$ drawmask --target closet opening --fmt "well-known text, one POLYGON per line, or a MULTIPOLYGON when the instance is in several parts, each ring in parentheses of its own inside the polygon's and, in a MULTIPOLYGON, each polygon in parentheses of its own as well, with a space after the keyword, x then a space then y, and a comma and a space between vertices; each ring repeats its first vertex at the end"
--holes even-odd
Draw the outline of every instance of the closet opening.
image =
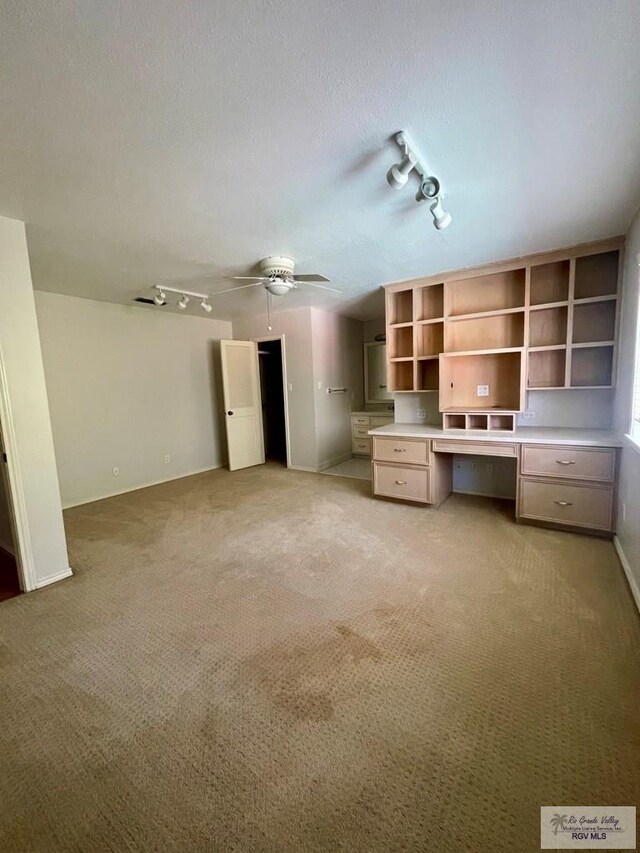
POLYGON ((288 467, 289 463, 286 370, 284 355, 284 336, 257 339, 262 407, 262 416, 265 456, 266 461, 275 462, 288 467))
POLYGON ((0 424, 0 602, 20 594, 21 590, 19 560, 13 510, 13 504, 7 467, 7 456, 0 424))

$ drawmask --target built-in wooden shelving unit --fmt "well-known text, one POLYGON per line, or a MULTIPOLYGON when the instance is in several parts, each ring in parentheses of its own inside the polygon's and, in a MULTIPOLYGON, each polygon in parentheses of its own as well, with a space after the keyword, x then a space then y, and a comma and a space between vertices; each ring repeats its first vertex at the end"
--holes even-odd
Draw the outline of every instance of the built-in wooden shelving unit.
POLYGON ((482 268, 460 271, 386 286, 388 385, 393 392, 439 391, 440 410, 448 416, 447 422, 462 428, 504 429, 513 422, 512 413, 524 410, 527 390, 558 390, 613 387, 619 304, 619 284, 623 239, 613 240, 509 261, 482 268), (484 427, 468 426, 483 423, 484 427))

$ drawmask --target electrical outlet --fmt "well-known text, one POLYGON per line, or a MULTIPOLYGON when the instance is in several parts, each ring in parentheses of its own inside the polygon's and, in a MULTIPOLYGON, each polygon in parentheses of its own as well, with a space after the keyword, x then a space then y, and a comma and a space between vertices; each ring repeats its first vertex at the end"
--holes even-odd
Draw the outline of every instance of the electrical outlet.
POLYGON ((493 471, 493 463, 489 462, 487 463, 486 464, 486 471, 490 473, 493 471))
POLYGON ((489 386, 487 385, 478 385, 477 388, 477 396, 480 397, 488 397, 489 395, 489 386))
POLYGON ((471 465, 471 471, 473 472, 477 472, 478 470, 478 463, 476 462, 472 462, 471 465))
POLYGON ((419 419, 425 419, 426 417, 426 409, 417 409, 416 412, 416 417, 419 419))
POLYGON ((120 473, 119 468, 120 467, 114 466, 112 469, 112 474, 114 477, 118 477, 120 473))
POLYGON ((169 464, 171 462, 171 458, 170 454, 166 454, 164 457, 164 462, 165 464, 169 464))
POLYGON ((521 415, 522 419, 533 419, 537 416, 536 415, 535 411, 529 410, 522 412, 521 415))
POLYGON ((456 460, 455 465, 455 469, 458 473, 459 472, 462 470, 462 464, 460 460, 456 460))

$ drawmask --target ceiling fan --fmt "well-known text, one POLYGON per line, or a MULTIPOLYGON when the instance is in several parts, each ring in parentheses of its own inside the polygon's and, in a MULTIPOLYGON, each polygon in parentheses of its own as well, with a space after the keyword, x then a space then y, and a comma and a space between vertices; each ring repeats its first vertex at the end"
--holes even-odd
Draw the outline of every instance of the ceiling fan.
POLYGON ((275 296, 284 296, 292 290, 298 289, 298 284, 302 283, 314 287, 338 293, 343 292, 336 288, 326 286, 318 282, 330 282, 328 278, 319 274, 294 275, 295 261, 287 256, 270 256, 260 261, 261 275, 253 276, 233 276, 234 280, 249 280, 253 283, 215 292, 212 296, 222 293, 226 293, 252 287, 263 286, 268 293, 275 296))

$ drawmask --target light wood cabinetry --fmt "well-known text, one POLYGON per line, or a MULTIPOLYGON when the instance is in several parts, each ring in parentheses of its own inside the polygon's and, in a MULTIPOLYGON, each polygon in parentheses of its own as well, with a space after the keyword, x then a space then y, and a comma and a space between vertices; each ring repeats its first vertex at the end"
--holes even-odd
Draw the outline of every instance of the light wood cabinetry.
POLYGON ((521 258, 481 268, 459 271, 386 286, 386 300, 388 379, 389 390, 397 393, 423 391, 439 392, 440 411, 523 411, 526 390, 613 387, 618 320, 622 238, 521 258), (488 386, 488 393, 478 393, 482 386, 488 386))
POLYGON ((598 532, 609 533, 614 530, 614 504, 617 452, 614 448, 577 448, 564 445, 551 446, 522 445, 517 495, 517 516, 519 520, 530 520, 555 526, 585 529, 598 532))
POLYGON ((373 489, 375 495, 429 504, 438 505, 450 494, 452 487, 452 470, 451 459, 443 456, 436 457, 431 451, 431 440, 409 439, 389 437, 373 437, 373 489))
POLYGON ((351 425, 352 453, 356 455, 365 456, 371 456, 371 439, 369 435, 369 430, 373 428, 379 427, 393 422, 393 416, 389 415, 370 413, 358 413, 351 415, 351 425))
POLYGON ((452 491, 452 467, 454 456, 494 457, 511 458, 516 462, 516 519, 521 522, 550 526, 561 529, 610 535, 614 530, 614 512, 618 457, 618 447, 586 444, 577 438, 555 436, 561 443, 537 441, 529 444, 519 431, 510 440, 452 437, 439 428, 414 427, 424 438, 417 438, 409 426, 408 432, 400 431, 397 424, 385 434, 371 434, 374 476, 374 493, 379 496, 439 505, 452 491))

